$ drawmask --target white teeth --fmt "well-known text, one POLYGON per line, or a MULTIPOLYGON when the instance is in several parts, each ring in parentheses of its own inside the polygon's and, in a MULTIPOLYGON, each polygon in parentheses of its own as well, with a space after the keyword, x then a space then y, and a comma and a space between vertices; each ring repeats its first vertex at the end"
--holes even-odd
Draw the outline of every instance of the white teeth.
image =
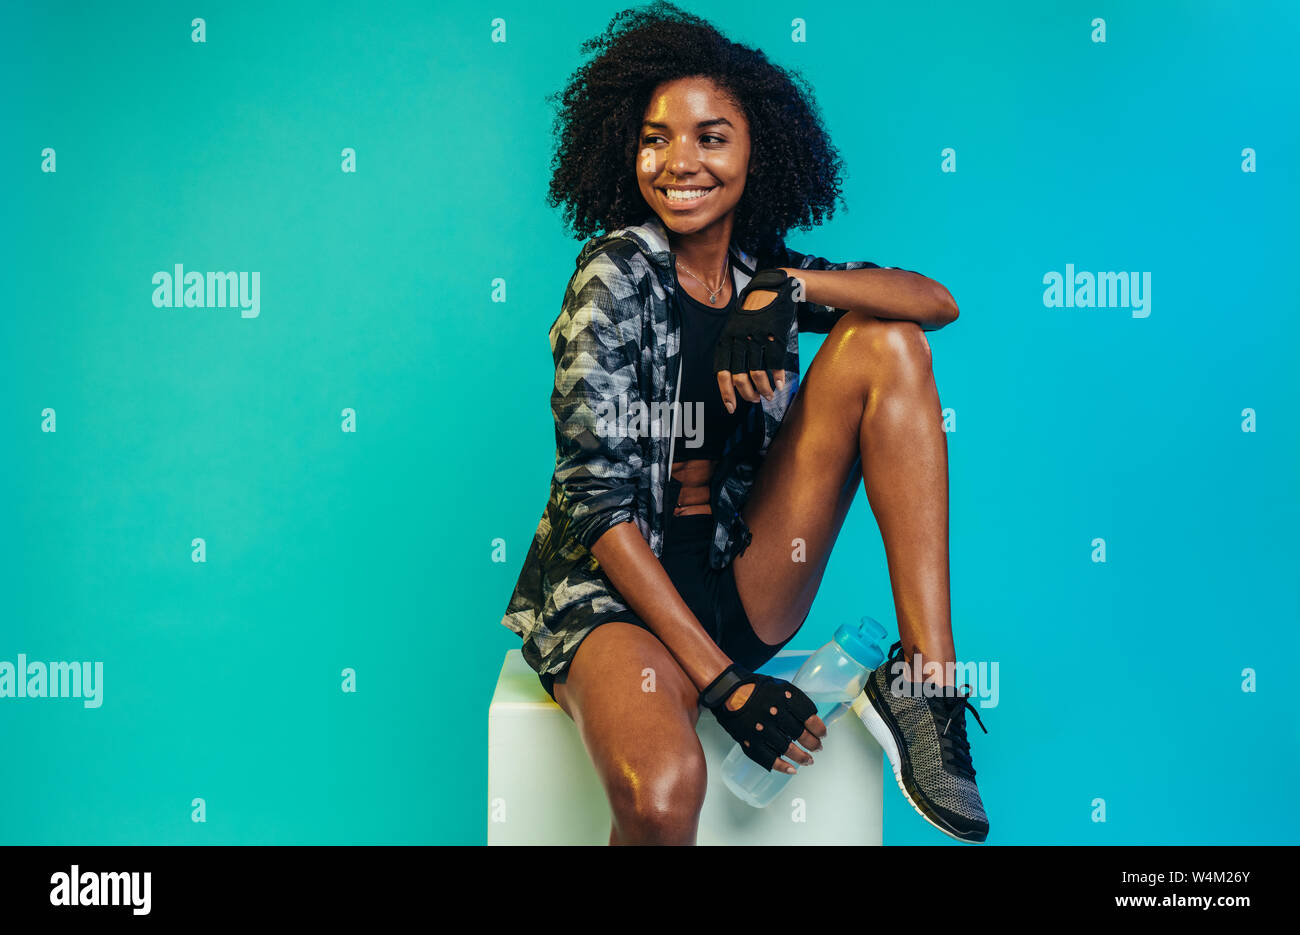
POLYGON ((665 189, 665 195, 669 200, 682 201, 695 200, 704 196, 713 189, 709 189, 690 191, 680 191, 669 189, 665 189))

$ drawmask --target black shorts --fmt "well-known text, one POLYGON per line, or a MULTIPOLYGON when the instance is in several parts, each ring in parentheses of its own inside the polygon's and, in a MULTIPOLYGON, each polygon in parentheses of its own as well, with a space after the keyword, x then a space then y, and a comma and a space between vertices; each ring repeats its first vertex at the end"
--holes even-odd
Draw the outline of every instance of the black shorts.
MULTIPOLYGON (((752 672, 774 657, 790 639, 777 644, 764 643, 755 633, 741 602, 734 578, 734 563, 728 563, 723 569, 713 569, 708 560, 715 519, 711 514, 672 515, 673 498, 669 496, 668 523, 661 562, 684 601, 717 645, 731 660, 752 672)), ((617 621, 627 622, 654 632, 633 610, 597 614, 595 624, 617 621)), ((555 675, 540 674, 541 683, 554 700, 555 675)), ((567 667, 560 675, 560 682, 567 676, 567 667)))

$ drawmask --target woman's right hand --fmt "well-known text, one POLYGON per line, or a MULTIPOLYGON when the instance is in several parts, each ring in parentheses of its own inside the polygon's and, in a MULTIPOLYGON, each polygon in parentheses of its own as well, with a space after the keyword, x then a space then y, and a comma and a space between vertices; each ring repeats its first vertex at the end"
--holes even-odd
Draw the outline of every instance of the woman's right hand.
MULTIPOLYGON (((719 723, 741 746, 747 757, 767 769, 776 769, 793 775, 798 770, 795 764, 812 765, 813 757, 805 750, 820 750, 827 731, 812 702, 800 689, 784 679, 755 675, 733 664, 723 671, 733 671, 743 680, 723 697, 722 703, 710 705, 719 723), (756 705, 749 705, 756 691, 761 691, 761 699, 756 705)), ((702 694, 702 702, 708 691, 707 687, 702 694)))

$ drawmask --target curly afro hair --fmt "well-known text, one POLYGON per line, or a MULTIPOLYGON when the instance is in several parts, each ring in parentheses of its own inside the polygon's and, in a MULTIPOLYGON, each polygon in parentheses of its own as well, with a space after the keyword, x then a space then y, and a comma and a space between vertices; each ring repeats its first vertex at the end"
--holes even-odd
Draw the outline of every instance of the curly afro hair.
POLYGON ((733 240, 759 257, 774 256, 792 226, 805 231, 833 215, 840 192, 841 159, 824 126, 806 80, 769 61, 763 52, 731 41, 704 20, 663 1, 614 15, 605 33, 584 42, 579 51, 599 53, 575 72, 566 88, 545 98, 558 106, 553 128, 556 141, 547 204, 562 208, 565 222, 579 239, 644 221, 652 213, 637 185, 634 170, 641 124, 653 90, 661 83, 689 76, 708 76, 729 94, 748 119, 751 139, 750 173, 734 214, 733 240))

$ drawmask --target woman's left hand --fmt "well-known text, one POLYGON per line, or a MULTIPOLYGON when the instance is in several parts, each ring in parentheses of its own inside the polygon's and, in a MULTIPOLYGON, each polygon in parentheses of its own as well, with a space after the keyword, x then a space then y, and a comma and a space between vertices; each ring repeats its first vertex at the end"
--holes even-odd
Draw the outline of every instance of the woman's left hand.
POLYGON ((792 326, 796 313, 793 292, 801 283, 781 269, 759 271, 742 292, 740 309, 729 318, 715 352, 715 365, 720 393, 728 412, 735 412, 735 394, 752 403, 758 402, 760 398, 771 400, 777 391, 784 389, 787 373, 778 363, 784 361, 785 350, 784 337, 792 326), (767 342, 766 349, 756 345, 761 339, 767 342), (749 368, 740 371, 737 364, 749 368))

